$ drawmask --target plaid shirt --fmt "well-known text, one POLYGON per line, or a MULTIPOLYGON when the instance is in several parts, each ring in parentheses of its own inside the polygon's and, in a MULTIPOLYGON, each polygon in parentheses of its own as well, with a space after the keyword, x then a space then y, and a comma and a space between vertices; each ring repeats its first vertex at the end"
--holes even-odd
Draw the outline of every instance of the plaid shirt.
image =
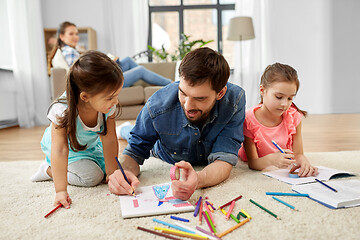
POLYGON ((78 59, 80 55, 78 51, 75 49, 65 44, 63 48, 62 46, 62 53, 66 61, 69 66, 69 67, 78 59))

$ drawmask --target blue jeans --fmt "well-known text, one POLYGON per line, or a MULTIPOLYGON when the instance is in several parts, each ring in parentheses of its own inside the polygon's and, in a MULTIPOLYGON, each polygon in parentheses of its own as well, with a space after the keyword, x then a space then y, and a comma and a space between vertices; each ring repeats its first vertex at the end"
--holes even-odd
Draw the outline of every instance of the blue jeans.
POLYGON ((171 80, 153 72, 137 64, 129 57, 125 57, 125 58, 119 61, 119 59, 116 61, 122 70, 124 75, 124 88, 132 86, 134 83, 141 79, 148 83, 152 85, 160 86, 164 86, 172 82, 171 80))

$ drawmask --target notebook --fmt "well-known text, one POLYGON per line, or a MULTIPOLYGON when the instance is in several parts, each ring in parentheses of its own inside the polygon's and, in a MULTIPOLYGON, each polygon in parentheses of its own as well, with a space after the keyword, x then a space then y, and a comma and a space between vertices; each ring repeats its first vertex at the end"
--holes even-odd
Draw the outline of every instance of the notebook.
POLYGON ((310 198, 330 208, 342 208, 358 206, 360 205, 360 180, 344 180, 340 181, 330 181, 325 183, 338 191, 335 192, 319 183, 318 182, 300 185, 293 185, 292 190, 299 193, 309 194, 310 198))
POLYGON ((280 169, 272 171, 261 173, 267 176, 272 177, 280 181, 294 185, 315 182, 315 178, 316 178, 323 181, 326 180, 326 181, 331 179, 332 178, 346 177, 355 175, 356 174, 346 171, 344 171, 330 168, 321 166, 317 166, 319 174, 315 177, 312 176, 308 177, 293 178, 289 177, 289 169, 280 169))
POLYGON ((173 196, 171 187, 171 183, 164 183, 164 184, 142 187, 137 188, 135 192, 136 197, 128 195, 123 195, 119 196, 121 209, 121 214, 124 219, 127 218, 149 216, 165 214, 185 212, 194 211, 194 206, 187 201, 183 201, 178 199, 173 196))

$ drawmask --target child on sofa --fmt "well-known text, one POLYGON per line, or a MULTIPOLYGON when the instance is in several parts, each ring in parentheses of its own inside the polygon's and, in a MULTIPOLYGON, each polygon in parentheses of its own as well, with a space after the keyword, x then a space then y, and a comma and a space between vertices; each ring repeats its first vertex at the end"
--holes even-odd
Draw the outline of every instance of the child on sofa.
POLYGON ((65 208, 69 208, 71 201, 67 191, 67 184, 86 187, 95 186, 108 177, 118 168, 115 159, 118 155, 118 143, 115 132, 115 114, 119 111, 118 96, 123 84, 123 75, 118 65, 104 54, 97 51, 87 51, 78 58, 71 67, 67 79, 66 92, 55 102, 50 106, 47 117, 52 122, 46 130, 41 141, 41 147, 46 156, 46 160, 41 165, 39 169, 30 179, 35 182, 40 181, 53 180, 56 193, 54 205, 62 204, 65 208))
POLYGON ((290 66, 284 64, 276 63, 267 67, 261 78, 260 88, 261 100, 260 104, 247 110, 245 121, 243 126, 244 136, 243 146, 239 150, 239 156, 241 160, 248 161, 249 168, 256 170, 269 170, 275 167, 280 168, 291 167, 290 172, 300 168, 298 175, 302 177, 309 176, 317 174, 317 168, 311 165, 303 152, 303 148, 301 130, 301 120, 302 116, 306 116, 307 112, 301 110, 292 102, 297 93, 299 88, 299 82, 296 70, 290 66), (273 140, 280 145, 285 153, 281 153, 272 142, 273 140))
MULTIPOLYGON (((78 41, 79 41, 78 30, 75 24, 68 22, 63 22, 60 26, 58 30, 58 35, 56 44, 49 58, 48 64, 49 70, 51 67, 58 68, 64 68, 68 70, 71 65, 78 59, 80 55, 76 48, 78 41)), ((124 87, 130 87, 136 82, 141 79, 148 83, 152 85, 160 86, 164 86, 172 82, 171 80, 153 72, 137 64, 129 57, 125 57, 125 58, 121 60, 114 58, 112 59, 119 65, 123 72, 124 78, 124 87)), ((112 58, 111 54, 107 55, 112 58)))

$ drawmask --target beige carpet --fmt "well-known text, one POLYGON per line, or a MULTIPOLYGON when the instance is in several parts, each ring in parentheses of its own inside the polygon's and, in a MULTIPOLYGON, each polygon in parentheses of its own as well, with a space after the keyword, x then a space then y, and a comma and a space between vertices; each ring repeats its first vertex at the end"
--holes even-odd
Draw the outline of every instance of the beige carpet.
MULTIPOLYGON (((1 218, 0 227, 0 239, 164 239, 135 229, 136 225, 148 228, 161 225, 153 223, 152 217, 138 218, 123 220, 120 213, 120 206, 118 197, 109 193, 107 185, 102 185, 92 188, 84 188, 69 186, 68 190, 74 202, 69 210, 60 209, 47 219, 43 216, 53 208, 54 189, 52 182, 33 183, 28 179, 37 169, 41 161, 19 161, 17 162, 0 162, 0 214, 1 218)), ((291 186, 248 169, 244 163, 239 163, 234 169, 229 179, 218 186, 206 189, 199 190, 189 199, 193 205, 199 196, 207 196, 217 207, 241 194, 243 198, 237 202, 234 212, 238 212, 243 207, 254 218, 248 223, 223 238, 224 239, 359 239, 360 233, 360 207, 345 209, 331 210, 307 198, 286 197, 286 201, 301 210, 296 212, 275 201, 270 197, 265 195, 265 191, 290 191, 291 186), (267 207, 280 216, 282 220, 277 220, 249 202, 250 198, 267 207)), ((306 154, 314 165, 320 165, 354 172, 358 175, 347 179, 360 179, 360 150, 349 152, 321 153, 310 153, 306 154)), ((170 165, 164 163, 157 159, 150 159, 142 167, 142 172, 140 179, 143 185, 159 184, 168 181, 170 165)), ((214 216, 218 231, 222 232, 235 224, 233 220, 225 221, 222 212, 216 211, 214 216)), ((190 213, 183 213, 178 216, 190 219, 188 226, 195 227, 199 220, 190 213)), ((168 215, 155 217, 168 222, 173 222, 168 215)), ((203 222, 203 228, 208 229, 203 222)))

